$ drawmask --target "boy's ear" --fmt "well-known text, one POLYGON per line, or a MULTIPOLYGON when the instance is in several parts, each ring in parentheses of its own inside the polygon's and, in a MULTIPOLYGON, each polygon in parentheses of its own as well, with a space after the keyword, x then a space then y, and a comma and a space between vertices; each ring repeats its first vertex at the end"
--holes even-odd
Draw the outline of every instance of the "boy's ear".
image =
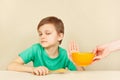
POLYGON ((64 35, 63 33, 60 33, 58 34, 59 38, 58 36, 58 41, 61 41, 63 39, 64 35))

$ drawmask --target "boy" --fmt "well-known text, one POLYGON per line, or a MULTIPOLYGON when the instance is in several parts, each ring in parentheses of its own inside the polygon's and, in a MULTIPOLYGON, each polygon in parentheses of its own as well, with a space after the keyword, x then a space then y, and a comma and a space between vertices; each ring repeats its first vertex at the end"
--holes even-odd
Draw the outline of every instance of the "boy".
POLYGON ((69 60, 67 54, 66 50, 58 46, 61 44, 61 43, 64 36, 64 26, 63 22, 59 19, 55 17, 51 16, 52 17, 47 17, 41 20, 39 24, 38 25, 37 30, 40 37, 40 43, 35 44, 33 45, 29 48, 20 53, 17 59, 12 62, 8 67, 8 70, 12 70, 26 72, 34 73, 36 75, 44 75, 48 74, 49 70, 55 70, 63 68, 65 68, 63 69, 68 68, 70 70, 77 70, 76 66, 69 60), (30 67, 23 65, 26 64, 31 61, 32 61, 34 67, 30 67))

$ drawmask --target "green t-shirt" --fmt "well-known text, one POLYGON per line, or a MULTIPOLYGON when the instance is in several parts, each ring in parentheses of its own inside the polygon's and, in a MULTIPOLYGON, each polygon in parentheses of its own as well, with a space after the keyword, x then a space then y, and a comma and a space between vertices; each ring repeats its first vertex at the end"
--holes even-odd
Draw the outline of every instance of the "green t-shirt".
POLYGON ((31 61, 33 62, 34 67, 45 66, 46 67, 50 70, 56 70, 62 68, 68 68, 70 70, 77 70, 75 65, 69 60, 66 50, 60 47, 58 48, 59 50, 59 55, 55 58, 50 58, 43 47, 38 43, 31 46, 31 47, 25 50, 18 55, 21 57, 25 64, 26 64, 31 61))

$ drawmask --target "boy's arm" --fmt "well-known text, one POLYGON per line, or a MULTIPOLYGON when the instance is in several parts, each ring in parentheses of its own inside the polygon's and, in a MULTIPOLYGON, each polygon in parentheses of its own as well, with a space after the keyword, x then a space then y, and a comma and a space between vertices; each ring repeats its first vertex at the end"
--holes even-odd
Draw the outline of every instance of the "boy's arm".
POLYGON ((8 65, 8 70, 10 70, 22 72, 27 72, 35 74, 33 75, 38 75, 39 76, 48 74, 49 70, 44 66, 40 66, 35 68, 33 67, 26 66, 25 67, 24 62, 21 58, 22 57, 18 57, 18 58, 14 60, 11 64, 8 65))
MULTIPOLYGON (((75 41, 71 41, 73 42, 70 42, 68 50, 68 56, 70 60, 74 63, 71 58, 71 54, 74 52, 79 52, 79 48, 75 41)), ((84 71, 86 69, 83 67, 75 65, 78 71, 84 71)))
POLYGON ((24 66, 24 61, 20 58, 22 57, 19 57, 13 61, 8 65, 7 69, 10 70, 24 72, 28 72, 32 73, 34 68, 32 67, 24 66))

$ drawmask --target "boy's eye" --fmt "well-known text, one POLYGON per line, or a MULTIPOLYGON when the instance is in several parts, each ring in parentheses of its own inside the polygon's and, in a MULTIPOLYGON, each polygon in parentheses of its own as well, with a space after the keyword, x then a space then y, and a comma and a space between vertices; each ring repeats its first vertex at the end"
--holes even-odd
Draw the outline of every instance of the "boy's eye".
POLYGON ((39 34, 39 36, 42 36, 42 34, 39 34))
POLYGON ((52 33, 46 33, 46 35, 50 35, 52 33))

